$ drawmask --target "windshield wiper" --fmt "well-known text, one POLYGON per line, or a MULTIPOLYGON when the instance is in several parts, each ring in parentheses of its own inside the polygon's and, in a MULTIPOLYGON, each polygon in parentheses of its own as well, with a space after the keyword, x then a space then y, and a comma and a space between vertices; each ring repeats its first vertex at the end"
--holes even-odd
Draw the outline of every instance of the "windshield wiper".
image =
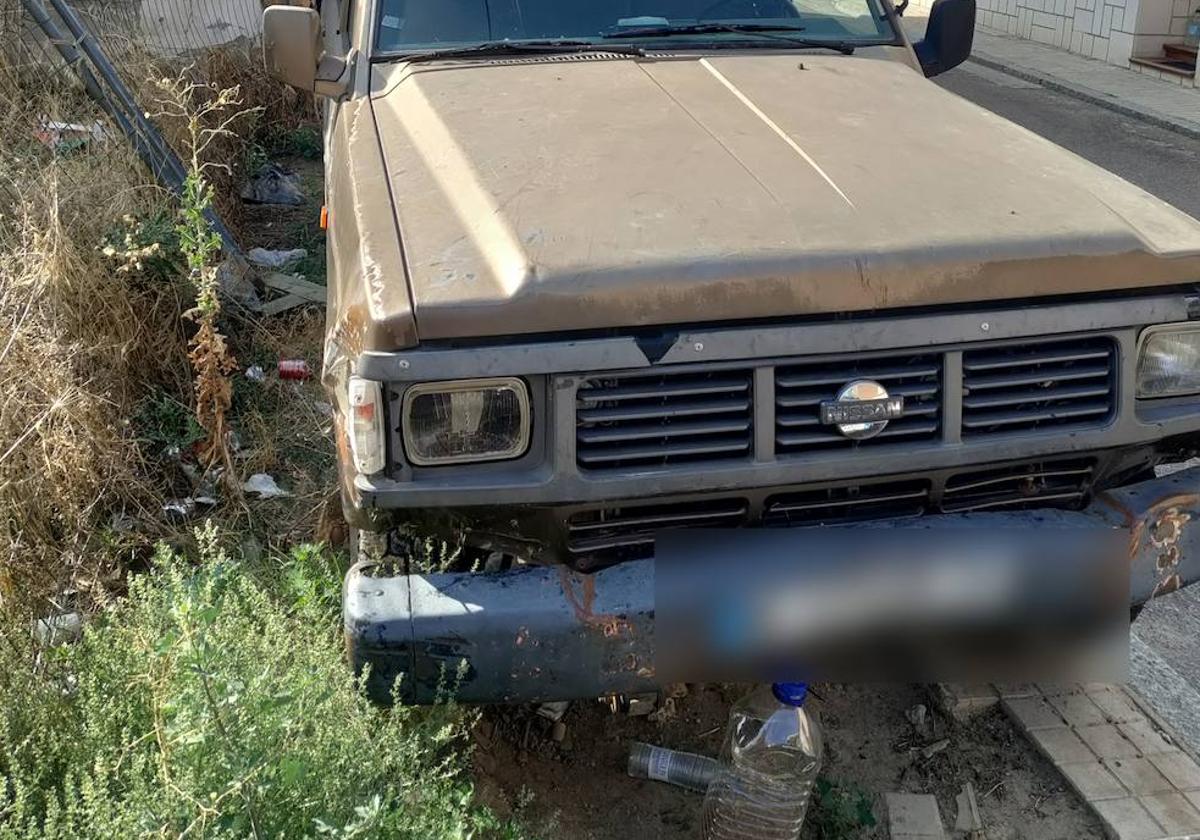
POLYGON ((642 57, 646 57, 646 51, 640 47, 629 45, 618 45, 598 44, 588 41, 564 40, 538 40, 534 41, 497 41, 470 46, 439 49, 391 56, 412 62, 451 58, 530 53, 557 54, 562 53, 599 52, 642 57))
POLYGON ((728 32, 742 34, 753 34, 782 41, 799 47, 825 48, 848 55, 854 52, 855 46, 845 42, 803 38, 779 33, 804 32, 806 27, 783 24, 768 24, 707 22, 703 23, 612 28, 600 36, 607 39, 651 37, 728 32))

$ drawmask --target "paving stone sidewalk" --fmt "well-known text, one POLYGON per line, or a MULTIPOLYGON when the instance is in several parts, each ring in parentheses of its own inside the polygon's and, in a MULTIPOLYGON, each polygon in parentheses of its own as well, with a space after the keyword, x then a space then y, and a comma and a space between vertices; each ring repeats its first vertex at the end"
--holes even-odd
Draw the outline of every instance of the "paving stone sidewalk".
MULTIPOLYGON (((1127 69, 977 26, 971 61, 1082 99, 1137 119, 1200 139, 1200 88, 1186 88, 1127 69)), ((925 30, 926 19, 917 13, 905 17, 906 30, 914 40, 922 36, 925 30)))
POLYGON ((1081 797, 1099 814, 1113 840, 1179 840, 1200 837, 1200 766, 1156 725, 1120 685, 1026 685, 1000 688, 1004 709, 1055 765, 1081 797))

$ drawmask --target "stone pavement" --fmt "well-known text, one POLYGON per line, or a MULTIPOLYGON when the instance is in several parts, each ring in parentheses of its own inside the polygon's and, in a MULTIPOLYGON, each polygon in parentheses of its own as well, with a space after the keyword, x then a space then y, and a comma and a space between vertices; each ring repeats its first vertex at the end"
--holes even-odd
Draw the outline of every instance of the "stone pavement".
POLYGON ((1064 776, 1080 796, 1098 813, 1113 840, 1157 840, 1200 837, 1200 765, 1174 742, 1121 686, 1095 685, 1032 685, 1001 688, 1000 692, 1006 711, 1064 776))
MULTIPOLYGON (((1061 49, 1013 37, 977 25, 971 61, 1079 98, 1143 121, 1200 139, 1200 89, 1186 88, 1120 67, 1080 56, 1061 49)), ((909 36, 915 41, 924 34, 926 19, 913 9, 904 19, 909 36)))

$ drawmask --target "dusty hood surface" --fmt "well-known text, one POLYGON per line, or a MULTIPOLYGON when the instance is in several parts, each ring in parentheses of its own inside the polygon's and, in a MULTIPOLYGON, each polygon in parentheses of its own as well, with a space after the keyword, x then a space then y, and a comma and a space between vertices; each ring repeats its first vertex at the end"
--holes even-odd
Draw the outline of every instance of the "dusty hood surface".
POLYGON ((1132 288, 1200 280, 1200 224, 1124 181, 930 83, 903 64, 860 56, 749 54, 656 60, 522 60, 499 63, 376 67, 372 106, 396 205, 418 334, 423 339, 576 330, 862 310, 1132 288))

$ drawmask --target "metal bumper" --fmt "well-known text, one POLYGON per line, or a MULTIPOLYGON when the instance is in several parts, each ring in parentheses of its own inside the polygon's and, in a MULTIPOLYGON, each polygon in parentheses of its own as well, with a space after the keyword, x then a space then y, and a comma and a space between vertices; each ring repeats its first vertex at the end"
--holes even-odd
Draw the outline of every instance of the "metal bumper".
MULTIPOLYGON (((395 698, 407 703, 430 703, 450 698, 469 703, 532 702, 646 692, 657 688, 654 667, 654 560, 628 562, 586 576, 560 567, 525 567, 502 573, 378 576, 371 564, 359 563, 347 575, 344 593, 344 623, 349 655, 357 671, 369 666, 368 690, 383 703, 395 698)), ((1131 606, 1200 580, 1200 529, 1191 525, 1200 515, 1200 467, 1099 494, 1088 508, 1079 512, 1036 510, 986 515, 945 515, 918 520, 922 529, 964 529, 982 523, 1024 527, 1102 527, 1124 531, 1128 541, 1131 606)))

